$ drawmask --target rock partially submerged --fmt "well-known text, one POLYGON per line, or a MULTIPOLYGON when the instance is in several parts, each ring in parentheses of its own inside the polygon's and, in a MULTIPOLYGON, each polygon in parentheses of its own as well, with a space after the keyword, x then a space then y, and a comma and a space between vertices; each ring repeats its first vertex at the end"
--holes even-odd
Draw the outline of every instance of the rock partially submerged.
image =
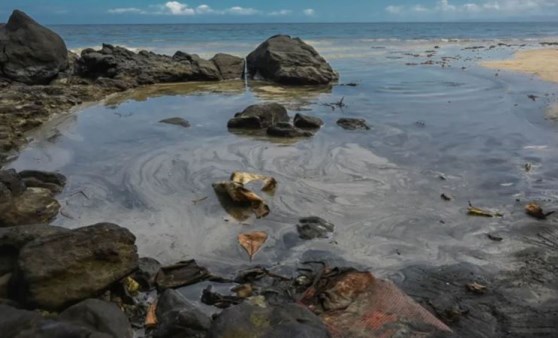
POLYGON ((100 223, 94 225, 39 238, 25 245, 19 254, 17 275, 19 283, 22 300, 27 304, 50 310, 58 310, 68 305, 89 297, 96 296, 110 285, 126 276, 138 267, 138 258, 134 235, 126 229, 113 224, 105 223, 100 223))
POLYGON ((36 171, 24 171, 18 174, 13 168, 8 170, 0 170, 0 227, 45 223, 47 223, 55 217, 58 213, 60 205, 53 195, 62 190, 65 183, 65 177, 60 174, 36 171))
POLYGON ((156 314, 159 323, 153 333, 153 337, 158 338, 179 338, 183 337, 200 338, 205 338, 212 322, 208 317, 190 303, 178 292, 174 290, 168 289, 159 297, 156 314))
POLYGON ((174 118, 170 118, 164 119, 159 121, 159 123, 170 124, 180 126, 186 128, 190 127, 191 126, 189 122, 186 120, 182 118, 178 117, 172 117, 174 118))
POLYGON ((344 129, 349 130, 369 130, 370 128, 364 119, 350 118, 340 118, 337 122, 338 125, 344 129))
POLYGON ((289 122, 289 117, 286 108, 280 104, 274 103, 266 103, 264 104, 257 104, 249 106, 242 112, 235 114, 235 117, 228 121, 228 128, 235 129, 263 129, 268 128, 280 122, 289 122))
POLYGON ((313 132, 303 130, 295 127, 291 124, 287 122, 281 122, 271 126, 267 130, 267 135, 275 137, 289 138, 304 137, 309 137, 313 136, 313 132))
POLYGON ((277 35, 270 38, 264 42, 251 53, 247 56, 247 64, 249 75, 253 78, 259 78, 289 85, 324 85, 332 83, 338 79, 338 75, 327 62, 314 48, 304 42, 299 38, 292 38, 286 35, 277 35))
POLYGON ((332 233, 334 230, 334 224, 331 223, 319 217, 313 216, 311 217, 307 217, 299 219, 299 224, 297 224, 297 230, 299 234, 300 238, 308 240, 318 238, 327 238, 328 233, 332 233))
POLYGON ((61 72, 68 68, 68 52, 65 43, 57 34, 38 23, 21 11, 15 10, 10 17, 7 24, 0 27, 0 75, 11 80, 28 84, 47 84, 61 72))
POLYGON ((294 118, 293 122, 295 127, 303 129, 319 129, 324 123, 320 118, 302 114, 298 113, 297 113, 294 118))

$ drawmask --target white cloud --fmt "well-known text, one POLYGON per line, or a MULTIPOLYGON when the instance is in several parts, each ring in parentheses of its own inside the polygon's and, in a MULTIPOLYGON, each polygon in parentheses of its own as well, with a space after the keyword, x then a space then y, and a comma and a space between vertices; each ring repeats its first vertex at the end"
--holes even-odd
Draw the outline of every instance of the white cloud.
POLYGON ((199 14, 209 14, 216 13, 216 11, 214 10, 209 6, 205 4, 201 4, 203 5, 199 5, 195 10, 196 13, 199 14))
POLYGON ((292 14, 292 10, 281 9, 283 10, 274 11, 270 12, 269 15, 274 16, 283 16, 292 14))
POLYGON ((308 8, 310 9, 305 9, 303 10, 303 14, 307 16, 313 16, 315 15, 315 11, 316 10, 308 8))
POLYGON ((135 8, 131 7, 129 8, 118 8, 110 9, 109 8, 108 13, 113 14, 120 14, 131 13, 140 14, 144 13, 144 11, 138 8, 135 8))
POLYGON ((397 6, 389 5, 391 6, 387 6, 386 9, 387 12, 393 14, 397 14, 401 13, 404 9, 404 7, 402 6, 397 6))
POLYGON ((229 14, 238 15, 254 15, 259 13, 259 11, 255 9, 251 8, 247 8, 238 6, 235 6, 225 10, 225 13, 229 14))
POLYGON ((164 6, 166 9, 170 11, 170 14, 175 15, 195 15, 196 13, 195 9, 191 8, 186 4, 181 3, 177 1, 168 1, 164 6))
POLYGON ((453 16, 453 17, 460 16, 470 17, 472 15, 488 17, 488 16, 497 17, 527 14, 544 14, 555 8, 558 10, 558 0, 473 0, 464 4, 458 4, 452 0, 437 0, 434 6, 428 7, 422 5, 408 6, 389 6, 385 8, 386 12, 393 15, 428 14, 437 14, 453 16))

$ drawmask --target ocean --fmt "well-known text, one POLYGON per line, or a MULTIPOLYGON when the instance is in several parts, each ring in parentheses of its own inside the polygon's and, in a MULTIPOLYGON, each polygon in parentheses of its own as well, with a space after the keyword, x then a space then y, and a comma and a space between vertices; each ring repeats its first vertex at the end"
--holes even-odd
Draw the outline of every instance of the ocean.
POLYGON ((541 47, 540 43, 558 41, 558 23, 381 23, 373 24, 147 25, 52 26, 74 51, 107 43, 168 54, 181 50, 208 58, 219 51, 244 56, 270 36, 281 33, 300 37, 315 47, 341 75, 339 85, 323 88, 290 88, 250 81, 247 88, 242 81, 155 86, 115 95, 102 102, 83 106, 75 114, 60 116, 35 132, 31 143, 10 166, 14 168, 58 171, 69 177, 67 188, 60 196, 63 211, 53 224, 74 228, 108 220, 129 228, 138 238, 139 253, 168 263, 193 258, 215 270, 234 270, 250 263, 235 239, 239 233, 258 229, 271 235, 260 253, 254 257, 254 264, 287 265, 298 262, 310 252, 337 256, 366 268, 381 276, 395 273, 403 267, 421 263, 437 265, 465 262, 503 269, 513 264, 511 253, 530 245, 516 233, 524 225, 523 205, 528 200, 555 201, 558 197, 558 124, 546 116, 547 109, 557 102, 558 85, 542 81, 533 76, 483 68, 479 61, 511 57, 515 51, 541 47), (231 133, 226 128, 227 120, 252 103, 276 101, 286 105, 291 116, 299 112, 321 117, 326 125, 311 138, 287 142, 256 135, 231 133), (267 218, 235 220, 223 209, 211 186, 239 170, 274 176, 279 181, 277 193, 267 197, 272 212, 267 218), (300 217, 318 215, 336 224, 334 233, 330 239, 304 241, 298 238, 295 225, 300 217), (370 131, 345 131, 335 124, 339 117, 365 118, 372 127, 370 131), (475 218, 467 215, 467 203, 504 213, 504 218, 475 218), (158 120, 176 116, 186 118, 193 126, 188 129, 160 124, 158 120), (496 246, 485 235, 490 232, 507 238, 496 246), (328 104, 342 100, 347 106, 333 110, 328 104), (453 196, 451 203, 440 198, 442 193, 453 196), (532 165, 530 173, 524 170, 526 162, 532 165))

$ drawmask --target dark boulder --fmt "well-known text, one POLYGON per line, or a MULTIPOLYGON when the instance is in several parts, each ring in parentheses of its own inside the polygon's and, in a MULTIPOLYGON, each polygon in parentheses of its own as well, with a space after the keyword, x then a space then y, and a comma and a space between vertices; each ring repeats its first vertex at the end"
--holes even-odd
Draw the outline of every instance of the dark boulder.
POLYGON ((312 216, 314 217, 307 217, 299 219, 299 224, 297 224, 297 228, 300 238, 307 240, 317 238, 327 238, 328 233, 333 232, 335 225, 319 217, 312 216))
POLYGON ((15 81, 27 84, 47 84, 61 72, 68 68, 68 52, 65 43, 57 34, 36 22, 22 11, 15 10, 10 17, 7 24, 0 27, 0 75, 15 81))
POLYGON ((214 56, 211 60, 216 66, 220 73, 223 80, 241 79, 243 77, 245 66, 245 60, 239 57, 227 54, 219 53, 214 56))
MULTIPOLYGON (((15 169, 9 169, 7 170, 0 170, 0 182, 3 186, 9 190, 11 196, 15 197, 21 195, 25 191, 26 187, 22 180, 18 175, 15 169)), ((0 200, 0 203, 2 203, 2 200, 0 200)))
POLYGON ((69 231, 69 230, 60 227, 45 225, 23 225, 19 226, 0 228, 0 275, 7 273, 12 273, 17 266, 17 261, 20 249, 26 244, 40 237, 48 236, 54 234, 69 231))
POLYGON ((338 125, 344 129, 349 130, 369 130, 370 128, 364 119, 350 118, 340 118, 337 122, 338 125))
POLYGON ((128 319, 125 314, 121 311, 115 303, 111 303, 97 299, 87 299, 66 309, 60 314, 59 319, 65 322, 71 323, 77 326, 83 327, 95 332, 100 332, 105 333, 114 338, 133 338, 133 333, 132 328, 128 319))
POLYGON ((271 126, 267 130, 267 135, 275 137, 289 138, 304 137, 309 137, 313 136, 313 132, 302 130, 293 126, 293 125, 287 122, 280 122, 276 124, 271 126))
POLYGON ((96 338, 114 338, 114 336, 103 332, 93 331, 85 327, 62 321, 43 317, 37 312, 18 309, 5 305, 0 305, 0 330, 2 338, 96 338))
POLYGON ((338 75, 325 60, 315 49, 298 38, 292 38, 286 35, 276 35, 263 42, 258 48, 248 55, 247 60, 248 72, 252 78, 261 78, 289 85, 322 85, 332 83, 338 79, 338 75))
POLYGON ((235 128, 242 129, 264 129, 280 122, 289 122, 289 117, 286 108, 280 104, 274 103, 267 103, 263 104, 257 104, 249 106, 242 112, 235 114, 235 117, 228 121, 228 128, 235 129, 235 128))
POLYGON ((156 313, 159 322, 157 327, 153 333, 153 337, 158 338, 179 338, 183 337, 198 338, 205 338, 211 325, 211 319, 187 301, 177 290, 167 289, 160 297, 157 303, 157 309, 156 313))
POLYGON ((324 124, 322 120, 319 118, 311 116, 298 113, 297 113, 294 118, 293 122, 295 127, 305 129, 318 129, 324 124))
POLYGON ((29 305, 51 310, 58 310, 66 306, 84 299, 96 296, 112 284, 133 272, 138 267, 138 258, 134 235, 128 230, 111 223, 100 223, 94 225, 39 238, 29 243, 22 248, 19 255, 17 276, 21 294, 21 300, 29 305))
POLYGON ((193 71, 193 75, 192 80, 221 80, 222 78, 218 68, 212 61, 206 60, 201 58, 195 54, 189 54, 179 51, 178 51, 173 55, 173 60, 191 65, 193 71))
POLYGON ((104 44, 101 50, 87 49, 83 50, 77 65, 77 73, 83 77, 95 79, 102 77, 126 81, 134 85, 138 85, 160 83, 181 82, 193 80, 219 80, 219 73, 211 61, 203 60, 198 57, 179 52, 173 57, 161 55, 146 51, 136 53, 121 47, 104 44))
POLYGON ((265 308, 245 302, 243 303, 226 309, 216 317, 207 338, 243 337, 262 338, 327 338, 331 336, 320 319, 306 308, 296 304, 284 304, 273 306, 268 304, 265 308))
POLYGON ((178 117, 172 117, 174 118, 170 118, 164 119, 159 121, 159 123, 171 124, 187 128, 191 126, 189 122, 186 120, 182 118, 178 117))

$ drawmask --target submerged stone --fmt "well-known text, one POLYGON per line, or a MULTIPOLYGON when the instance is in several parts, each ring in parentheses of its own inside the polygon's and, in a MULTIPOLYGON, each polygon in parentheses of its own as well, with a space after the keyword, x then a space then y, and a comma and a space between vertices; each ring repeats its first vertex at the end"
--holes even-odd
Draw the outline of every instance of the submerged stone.
POLYGON ((306 217, 300 219, 297 228, 300 238, 308 240, 318 238, 327 238, 327 234, 334 232, 334 224, 331 223, 319 217, 306 217))
POLYGON ((349 130, 369 130, 370 128, 367 124, 365 119, 349 118, 340 118, 337 122, 338 125, 344 129, 349 130))
POLYGON ((189 122, 186 120, 182 118, 178 117, 172 117, 174 118, 169 118, 161 120, 158 122, 161 123, 170 124, 180 126, 186 128, 190 127, 191 126, 189 122))
POLYGON ((289 122, 289 117, 286 108, 278 103, 266 103, 264 104, 257 104, 249 106, 242 112, 235 114, 235 117, 228 121, 228 128, 235 129, 264 129, 280 122, 289 122))
POLYGON ((322 120, 319 118, 311 116, 298 113, 297 113, 294 118, 293 123, 294 121, 294 126, 299 128, 306 129, 318 129, 324 124, 322 120))
POLYGON ((291 138, 302 137, 309 137, 313 136, 313 132, 303 130, 295 127, 287 122, 281 122, 271 126, 267 130, 267 135, 275 137, 291 138))

